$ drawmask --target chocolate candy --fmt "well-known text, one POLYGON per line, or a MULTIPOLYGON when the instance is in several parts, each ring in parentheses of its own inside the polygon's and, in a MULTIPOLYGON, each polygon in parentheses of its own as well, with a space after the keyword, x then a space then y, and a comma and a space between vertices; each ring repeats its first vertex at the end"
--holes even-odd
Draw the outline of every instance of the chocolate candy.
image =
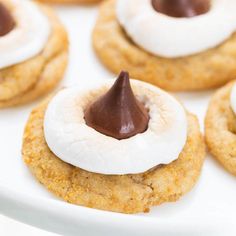
POLYGON ((8 9, 1 3, 0 4, 0 36, 3 36, 9 33, 15 26, 15 22, 8 9))
POLYGON ((86 124, 101 133, 105 135, 110 136, 119 140, 126 139, 135 135, 141 133, 145 132, 148 127, 149 117, 148 111, 141 102, 137 100, 132 90, 129 79, 129 74, 126 72, 121 72, 118 78, 110 90, 106 94, 102 96, 96 101, 89 106, 85 111, 85 118, 86 124))
POLYGON ((203 14, 209 11, 211 3, 210 0, 152 0, 152 4, 155 10, 166 15, 174 17, 192 17, 203 14))

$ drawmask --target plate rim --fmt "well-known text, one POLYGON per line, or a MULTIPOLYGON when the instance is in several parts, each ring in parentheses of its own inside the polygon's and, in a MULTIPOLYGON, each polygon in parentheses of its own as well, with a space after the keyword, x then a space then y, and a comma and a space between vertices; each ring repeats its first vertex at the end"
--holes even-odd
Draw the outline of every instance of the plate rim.
MULTIPOLYGON (((199 216, 194 219, 172 221, 168 221, 168 219, 157 219, 157 217, 147 217, 136 215, 132 215, 112 212, 99 210, 75 205, 58 200, 49 199, 14 190, 5 186, 0 183, 0 202, 2 203, 0 206, 0 212, 4 215, 27 224, 46 230, 57 233, 64 233, 75 236, 79 229, 87 230, 83 226, 88 226, 88 223, 101 231, 117 229, 122 225, 122 231, 129 233, 143 232, 144 229, 146 234, 153 235, 157 233, 161 233, 170 235, 179 233, 180 235, 190 233, 190 231, 192 236, 193 228, 196 235, 200 235, 203 231, 205 233, 222 232, 234 226, 233 220, 224 216, 221 218, 216 218, 209 222, 209 219, 204 221, 204 224, 200 223, 199 216), (66 223, 71 227, 62 229, 60 226, 66 223), (53 219, 53 223, 49 224, 46 219, 53 219)), ((122 233, 118 235, 123 235, 122 233)))

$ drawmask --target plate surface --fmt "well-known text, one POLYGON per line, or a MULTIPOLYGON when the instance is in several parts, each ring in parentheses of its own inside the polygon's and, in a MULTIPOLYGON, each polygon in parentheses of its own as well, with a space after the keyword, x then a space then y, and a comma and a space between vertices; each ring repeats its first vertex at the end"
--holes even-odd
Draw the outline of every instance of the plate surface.
MULTIPOLYGON (((66 203, 56 198, 35 180, 22 161, 21 156, 21 145, 24 126, 30 112, 37 102, 29 105, 17 108, 0 110, 0 154, 1 158, 0 173, 0 213, 4 214, 20 221, 51 231, 66 235, 128 235, 132 234, 139 235, 215 235, 236 235, 235 219, 236 207, 235 197, 236 193, 236 183, 235 178, 229 174, 216 162, 208 155, 199 181, 193 190, 176 203, 169 203, 153 208, 151 212, 147 214, 129 215, 106 212, 77 206, 66 203)), ((70 35, 71 45, 70 54, 70 62, 66 76, 62 85, 76 84, 82 86, 86 86, 110 78, 115 78, 98 62, 91 45, 91 34, 97 15, 97 7, 60 7, 56 8, 70 35)), ((198 115, 203 129, 203 121, 209 99, 213 91, 198 93, 182 93, 177 95, 184 103, 189 110, 198 115)))

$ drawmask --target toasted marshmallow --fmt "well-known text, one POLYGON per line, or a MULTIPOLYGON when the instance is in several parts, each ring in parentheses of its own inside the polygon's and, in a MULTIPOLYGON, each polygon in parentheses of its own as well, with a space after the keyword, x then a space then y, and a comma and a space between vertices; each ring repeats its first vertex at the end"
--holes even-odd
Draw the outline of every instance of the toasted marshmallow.
POLYGON ((186 143, 187 135, 187 123, 186 112, 180 103, 170 95, 158 88, 140 81, 131 80, 132 88, 137 99, 144 104, 149 111, 150 118, 147 130, 144 132, 126 139, 119 140, 105 135, 86 125, 84 114, 85 109, 96 99, 107 92, 112 85, 112 81, 104 82, 103 86, 89 88, 85 89, 77 88, 67 88, 60 91, 50 102, 46 111, 44 119, 44 133, 46 141, 51 151, 59 158, 65 162, 90 172, 113 175, 134 174, 142 173, 161 164, 168 164, 177 159, 186 143))

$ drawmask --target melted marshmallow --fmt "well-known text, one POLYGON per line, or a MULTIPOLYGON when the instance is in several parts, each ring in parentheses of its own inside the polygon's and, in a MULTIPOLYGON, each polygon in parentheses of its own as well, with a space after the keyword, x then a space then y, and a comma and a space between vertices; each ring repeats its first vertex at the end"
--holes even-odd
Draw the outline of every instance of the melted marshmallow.
POLYGON ((176 18, 165 15, 156 11, 153 7, 150 0, 117 0, 116 11, 118 20, 132 40, 138 45, 147 51, 158 56, 172 58, 191 55, 205 51, 218 45, 228 38, 229 38, 236 28, 236 0, 212 0, 212 5, 210 11, 204 14, 190 18, 176 18))
MULTIPOLYGON (((145 132, 126 139, 120 140, 101 134, 92 128, 86 125, 84 118, 84 111, 90 101, 86 101, 87 94, 91 95, 91 91, 101 91, 97 88, 84 90, 79 88, 68 88, 61 91, 52 99, 48 106, 44 120, 44 131, 46 142, 53 153, 62 160, 73 165, 88 171, 103 174, 134 174, 144 172, 160 164, 168 164, 178 158, 186 142, 187 134, 187 127, 186 114, 184 109, 177 100, 163 91, 153 86, 143 82, 131 80, 132 87, 137 98, 144 103, 149 110, 150 119, 148 128, 145 132)), ((106 92, 112 86, 113 81, 104 84, 106 92)), ((92 99, 96 99, 93 94, 92 99)))
POLYGON ((11 0, 13 7, 13 11, 11 12, 16 22, 16 26, 11 32, 4 36, 0 38, 0 69, 2 69, 25 61, 35 56, 41 52, 45 46, 48 40, 50 33, 51 29, 50 24, 46 16, 42 12, 37 5, 32 2, 28 0, 11 0))

